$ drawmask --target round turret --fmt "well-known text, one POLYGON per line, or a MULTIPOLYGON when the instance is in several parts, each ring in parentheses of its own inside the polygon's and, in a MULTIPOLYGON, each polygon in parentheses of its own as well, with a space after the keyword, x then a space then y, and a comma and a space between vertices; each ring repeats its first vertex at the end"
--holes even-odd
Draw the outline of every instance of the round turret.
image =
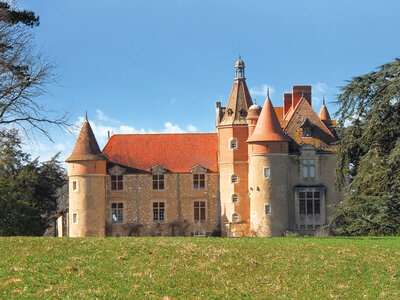
POLYGON ((261 106, 257 104, 252 104, 254 105, 251 105, 248 111, 247 119, 254 118, 258 118, 261 112, 262 108, 261 106))
POLYGON ((83 125, 72 154, 66 161, 68 164, 69 190, 69 222, 70 226, 69 237, 81 237, 94 236, 103 237, 106 235, 105 228, 106 219, 105 212, 106 192, 105 194, 106 166, 106 158, 102 155, 90 125, 87 118, 83 125))

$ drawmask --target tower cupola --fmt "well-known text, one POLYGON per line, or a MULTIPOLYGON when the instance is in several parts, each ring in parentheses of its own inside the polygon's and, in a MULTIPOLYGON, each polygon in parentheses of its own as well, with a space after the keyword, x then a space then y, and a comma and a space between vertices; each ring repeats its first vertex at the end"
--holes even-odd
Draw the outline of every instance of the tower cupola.
POLYGON ((245 65, 239 53, 239 58, 236 62, 235 67, 235 79, 245 78, 245 65))

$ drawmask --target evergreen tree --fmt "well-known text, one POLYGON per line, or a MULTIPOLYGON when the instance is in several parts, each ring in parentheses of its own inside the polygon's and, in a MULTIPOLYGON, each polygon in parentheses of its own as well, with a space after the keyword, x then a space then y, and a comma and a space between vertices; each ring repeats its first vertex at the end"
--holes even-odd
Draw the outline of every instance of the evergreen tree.
POLYGON ((66 176, 65 171, 57 160, 57 155, 49 161, 40 164, 37 159, 32 161, 29 155, 25 153, 21 150, 21 141, 16 130, 0 130, 0 236, 23 235, 42 235, 49 225, 56 211, 58 194, 59 189, 62 188, 66 181, 66 176))
POLYGON ((381 66, 376 71, 354 78, 345 86, 341 88, 342 92, 336 102, 340 107, 337 113, 339 117, 337 129, 341 141, 338 150, 338 162, 336 170, 337 186, 344 190, 344 201, 336 207, 336 213, 330 221, 329 227, 332 233, 340 235, 400 235, 400 59, 396 58, 394 61, 381 66))

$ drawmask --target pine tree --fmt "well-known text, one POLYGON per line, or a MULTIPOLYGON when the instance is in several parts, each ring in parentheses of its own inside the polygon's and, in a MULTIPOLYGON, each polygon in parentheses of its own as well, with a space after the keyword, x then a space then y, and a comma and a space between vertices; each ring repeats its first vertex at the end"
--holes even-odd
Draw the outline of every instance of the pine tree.
POLYGON ((56 156, 49 161, 40 164, 37 159, 32 161, 30 156, 21 150, 21 141, 16 130, 0 130, 0 236, 23 235, 42 235, 49 225, 53 218, 57 208, 57 200, 59 196, 58 190, 63 187, 66 181, 66 176, 65 171, 61 166, 56 156))
POLYGON ((400 234, 400 59, 396 58, 394 61, 381 66, 376 71, 354 78, 345 86, 341 88, 342 92, 336 102, 340 107, 337 113, 339 117, 337 130, 341 141, 338 150, 338 162, 336 170, 337 186, 344 191, 344 201, 336 207, 336 213, 330 221, 329 227, 332 233, 340 235, 395 235, 400 234))

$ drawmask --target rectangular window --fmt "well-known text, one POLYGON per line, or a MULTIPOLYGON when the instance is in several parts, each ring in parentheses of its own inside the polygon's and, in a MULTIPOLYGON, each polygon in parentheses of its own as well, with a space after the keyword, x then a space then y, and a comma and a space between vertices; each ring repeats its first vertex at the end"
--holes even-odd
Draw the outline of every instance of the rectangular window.
POLYGON ((77 224, 77 213, 73 213, 73 224, 77 224))
POLYGON ((163 202, 154 202, 153 205, 153 221, 156 222, 160 222, 165 221, 165 203, 163 202))
POLYGON ((165 181, 164 176, 163 174, 156 174, 154 175, 153 176, 153 190, 164 190, 165 185, 164 182, 165 181))
POLYGON ((269 178, 270 176, 270 168, 266 167, 265 169, 264 167, 264 176, 265 178, 269 178))
POLYGON ((237 147, 237 141, 236 140, 232 140, 231 143, 231 149, 236 149, 237 147))
POLYGON ((237 175, 232 175, 231 180, 232 183, 236 184, 238 180, 238 179, 237 175))
POLYGON ((265 207, 265 214, 267 215, 271 214, 271 206, 266 204, 265 207))
POLYGON ((112 223, 123 223, 123 203, 112 203, 111 205, 112 219, 112 223))
POLYGON ((195 201, 194 204, 194 221, 196 222, 201 221, 205 221, 206 219, 206 206, 205 201, 195 201))
POLYGON ((302 162, 302 172, 303 178, 315 178, 315 160, 313 159, 304 159, 302 162))
POLYGON ((319 190, 303 190, 298 192, 299 208, 299 213, 302 217, 306 215, 310 217, 320 215, 321 207, 321 191, 319 190))
POLYGON ((72 190, 75 191, 77 190, 77 182, 75 179, 72 183, 72 190))
POLYGON ((205 189, 205 174, 193 174, 193 188, 196 189, 205 189))
POLYGON ((123 175, 111 175, 111 190, 123 190, 123 175))

